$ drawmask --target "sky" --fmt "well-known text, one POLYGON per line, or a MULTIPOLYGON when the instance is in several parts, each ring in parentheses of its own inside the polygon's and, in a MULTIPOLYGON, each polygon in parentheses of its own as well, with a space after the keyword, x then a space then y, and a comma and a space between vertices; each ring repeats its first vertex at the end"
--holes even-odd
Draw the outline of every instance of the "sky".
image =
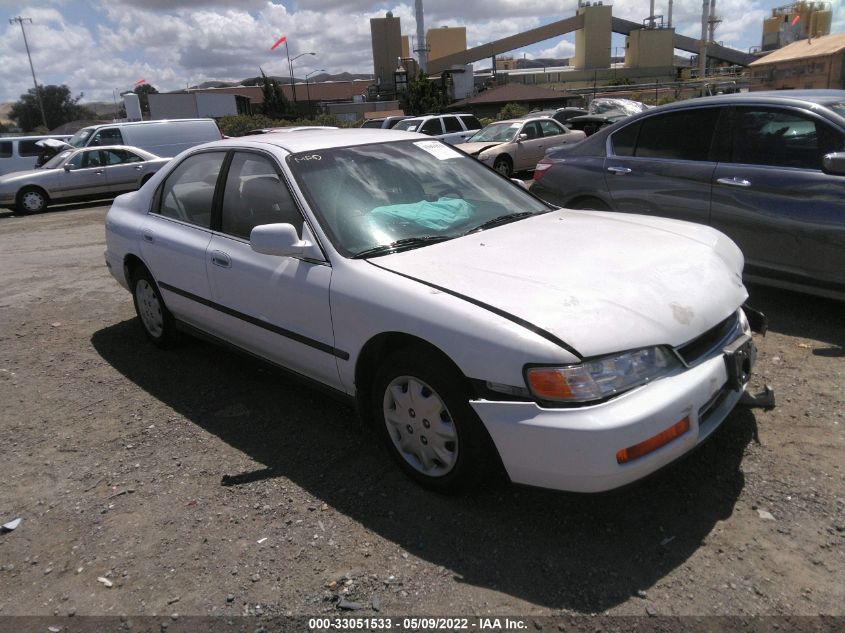
MULTIPOLYGON (((384 16, 388 9, 401 19, 402 34, 415 35, 414 3, 378 2, 367 0, 107 0, 0 0, 0 102, 15 101, 33 85, 20 25, 8 21, 17 15, 33 20, 24 24, 39 84, 66 84, 74 96, 83 94, 81 101, 111 101, 114 93, 129 89, 141 78, 163 92, 211 80, 234 81, 258 75, 260 66, 268 75, 288 76, 284 45, 271 52, 270 47, 281 35, 287 36, 291 57, 311 51, 294 62, 295 77, 302 78, 313 71, 364 73, 373 73, 369 18, 384 16)), ((578 0, 545 1, 529 0, 425 0, 425 27, 466 26, 469 47, 572 16, 578 0)), ((762 21, 773 7, 788 4, 787 0, 717 0, 717 13, 724 19, 716 31, 716 41, 743 50, 761 43, 762 21)), ((674 0, 673 21, 678 33, 699 37, 702 0, 674 0)), ((512 52, 518 57, 570 57, 574 51, 574 35, 570 34, 512 52)), ((613 4, 614 16, 640 22, 649 14, 649 0, 616 0, 613 4)), ((835 32, 845 32, 845 0, 832 0, 835 32)), ((655 0, 655 14, 667 13, 667 0, 655 0)), ((614 35, 613 46, 624 47, 623 37, 614 35)))

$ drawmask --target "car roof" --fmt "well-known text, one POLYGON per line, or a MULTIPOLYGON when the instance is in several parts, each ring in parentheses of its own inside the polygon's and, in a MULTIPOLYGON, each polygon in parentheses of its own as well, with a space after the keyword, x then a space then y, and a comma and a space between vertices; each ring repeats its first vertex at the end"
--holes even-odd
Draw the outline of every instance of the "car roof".
POLYGON ((254 147, 259 148, 271 145, 292 153, 341 147, 406 140, 420 140, 437 141, 426 135, 396 130, 373 128, 341 128, 339 129, 316 129, 312 131, 301 130, 294 134, 279 132, 271 132, 266 134, 231 138, 204 144, 197 148, 230 147, 254 147))
POLYGON ((788 91, 765 91, 737 93, 702 97, 671 103, 647 111, 650 112, 658 110, 664 111, 669 109, 698 106, 706 104, 721 105, 739 103, 746 103, 761 102, 784 105, 801 105, 814 104, 825 105, 830 103, 845 102, 845 90, 790 90, 788 91))

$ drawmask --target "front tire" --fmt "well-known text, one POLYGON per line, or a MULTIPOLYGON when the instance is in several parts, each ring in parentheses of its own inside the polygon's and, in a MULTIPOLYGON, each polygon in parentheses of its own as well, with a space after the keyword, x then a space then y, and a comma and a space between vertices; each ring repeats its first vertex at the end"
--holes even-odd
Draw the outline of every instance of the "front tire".
POLYGON ((494 169, 506 178, 510 178, 513 173, 513 165, 511 159, 507 156, 502 155, 496 158, 494 162, 494 169))
POLYGON ((46 193, 42 190, 36 187, 25 187, 17 195, 16 207, 17 211, 23 214, 36 213, 42 212, 47 207, 48 201, 46 193))
POLYGON ((390 354, 375 376, 372 393, 372 417, 388 450, 405 473, 422 486, 444 493, 455 494, 470 491, 484 479, 494 461, 494 448, 485 428, 469 404, 464 377, 436 353, 422 348, 409 348, 390 354))
POLYGON ((132 290, 134 306, 147 338, 158 347, 166 349, 172 346, 176 340, 176 330, 175 319, 165 305, 157 285, 147 269, 143 268, 132 274, 132 290))

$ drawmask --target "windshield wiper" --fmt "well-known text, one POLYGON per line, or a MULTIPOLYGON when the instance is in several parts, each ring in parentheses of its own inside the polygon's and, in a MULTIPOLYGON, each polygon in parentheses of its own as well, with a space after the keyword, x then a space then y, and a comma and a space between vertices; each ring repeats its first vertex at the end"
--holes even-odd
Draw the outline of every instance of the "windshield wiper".
POLYGON ((425 235, 427 236, 410 237, 397 240, 388 244, 381 245, 361 251, 352 257, 356 259, 396 252, 406 249, 447 240, 452 238, 447 236, 435 236, 425 235))
POLYGON ((530 216, 537 214, 533 212, 526 211, 524 212, 510 213, 496 217, 481 224, 465 232, 464 235, 470 234, 512 222, 530 216))

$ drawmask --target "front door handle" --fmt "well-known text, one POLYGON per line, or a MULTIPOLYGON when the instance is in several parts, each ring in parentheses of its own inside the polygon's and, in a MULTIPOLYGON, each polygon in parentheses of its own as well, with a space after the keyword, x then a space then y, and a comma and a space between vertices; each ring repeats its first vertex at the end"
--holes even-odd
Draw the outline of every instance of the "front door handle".
POLYGON ((105 170, 99 169, 94 172, 94 173, 98 175, 103 175, 105 170))
POLYGON ((145 230, 142 234, 145 241, 150 243, 154 243, 155 240, 154 235, 151 231, 145 230))
POLYGON ((717 179, 717 183, 719 184, 738 187, 750 187, 752 183, 748 180, 735 177, 730 178, 721 178, 717 179))
POLYGON ((631 173, 632 169, 625 167, 611 166, 606 169, 610 172, 617 175, 623 175, 631 173))
POLYGON ((143 166, 141 165, 139 165, 134 167, 134 169, 137 171, 141 171, 143 170, 143 166))
POLYGON ((229 255, 224 252, 220 251, 213 251, 211 255, 211 260, 213 264, 222 267, 227 268, 231 267, 231 259, 229 255))

